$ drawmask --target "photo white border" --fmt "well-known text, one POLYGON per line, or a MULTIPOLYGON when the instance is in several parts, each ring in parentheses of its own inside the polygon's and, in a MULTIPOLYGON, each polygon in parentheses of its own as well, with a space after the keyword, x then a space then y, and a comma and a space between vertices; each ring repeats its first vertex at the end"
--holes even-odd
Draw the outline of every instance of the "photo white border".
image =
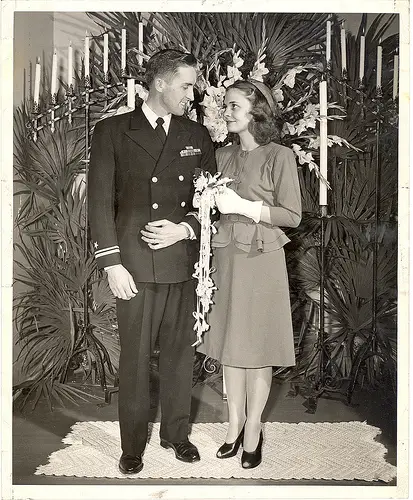
POLYGON ((410 165, 410 80, 409 0, 319 0, 312 2, 305 0, 260 0, 259 4, 250 0, 150 0, 144 1, 114 0, 21 0, 15 1, 1 0, 1 98, 1 203, 2 215, 1 238, 1 316, 2 338, 1 377, 2 383, 1 428, 1 477, 2 499, 73 499, 77 498, 94 499, 132 499, 143 498, 182 499, 231 499, 308 498, 408 498, 408 449, 409 395, 409 298, 410 270, 409 265, 410 205, 411 201, 409 177, 410 165), (397 486, 214 486, 169 486, 165 485, 143 486, 137 484, 113 486, 91 486, 11 485, 12 405, 11 389, 12 385, 12 272, 13 238, 13 13, 17 11, 83 12, 88 11, 140 11, 144 12, 169 11, 217 12, 236 11, 255 12, 258 4, 260 12, 301 12, 400 13, 400 86, 399 121, 400 125, 399 144, 399 193, 398 206, 399 228, 398 311, 398 438, 397 457, 398 475, 397 486))

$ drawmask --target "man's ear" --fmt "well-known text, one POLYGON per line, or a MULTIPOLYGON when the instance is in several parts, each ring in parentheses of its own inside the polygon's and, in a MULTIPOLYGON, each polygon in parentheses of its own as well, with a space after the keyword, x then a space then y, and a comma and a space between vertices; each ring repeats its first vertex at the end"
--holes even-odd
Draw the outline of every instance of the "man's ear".
POLYGON ((166 84, 165 80, 159 77, 157 77, 156 79, 155 77, 154 84, 155 88, 158 92, 162 93, 166 85, 166 84))

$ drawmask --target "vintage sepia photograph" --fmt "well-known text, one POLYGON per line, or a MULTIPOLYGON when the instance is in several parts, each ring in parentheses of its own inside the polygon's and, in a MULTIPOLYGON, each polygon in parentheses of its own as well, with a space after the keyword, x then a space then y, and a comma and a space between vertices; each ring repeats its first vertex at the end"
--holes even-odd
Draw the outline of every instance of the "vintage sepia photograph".
POLYGON ((2 242, 2 356, 5 375, 2 386, 2 499, 230 498, 407 498, 408 493, 409 201, 409 16, 405 2, 351 2, 346 13, 340 2, 283 5, 202 1, 171 2, 5 2, 2 6, 2 242))

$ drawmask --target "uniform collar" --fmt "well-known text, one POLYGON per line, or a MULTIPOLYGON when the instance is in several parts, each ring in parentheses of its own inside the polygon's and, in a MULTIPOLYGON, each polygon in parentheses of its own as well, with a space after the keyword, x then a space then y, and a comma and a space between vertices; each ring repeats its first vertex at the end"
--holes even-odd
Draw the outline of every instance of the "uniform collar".
MULTIPOLYGON (((147 105, 145 101, 142 105, 142 111, 154 130, 157 125, 156 120, 160 117, 147 105)), ((165 130, 166 133, 168 133, 170 124, 171 122, 171 113, 161 117, 165 120, 163 126, 165 130)))

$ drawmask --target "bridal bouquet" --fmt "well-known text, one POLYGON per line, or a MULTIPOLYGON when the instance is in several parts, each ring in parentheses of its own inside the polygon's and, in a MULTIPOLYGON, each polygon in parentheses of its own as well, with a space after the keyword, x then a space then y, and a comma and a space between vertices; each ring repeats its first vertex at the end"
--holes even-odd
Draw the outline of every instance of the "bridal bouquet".
POLYGON ((233 179, 225 178, 220 179, 221 173, 212 174, 202 170, 199 175, 194 179, 195 191, 193 205, 199 211, 193 214, 199 219, 200 225, 200 242, 199 259, 195 266, 195 271, 193 275, 198 281, 196 289, 197 300, 196 304, 197 308, 193 315, 195 319, 194 329, 197 334, 197 339, 193 346, 200 344, 202 340, 202 336, 209 328, 206 317, 213 302, 212 299, 213 293, 216 288, 211 277, 213 270, 210 263, 211 253, 211 236, 216 230, 211 220, 211 215, 215 214, 215 195, 218 194, 220 187, 227 185, 233 179))

